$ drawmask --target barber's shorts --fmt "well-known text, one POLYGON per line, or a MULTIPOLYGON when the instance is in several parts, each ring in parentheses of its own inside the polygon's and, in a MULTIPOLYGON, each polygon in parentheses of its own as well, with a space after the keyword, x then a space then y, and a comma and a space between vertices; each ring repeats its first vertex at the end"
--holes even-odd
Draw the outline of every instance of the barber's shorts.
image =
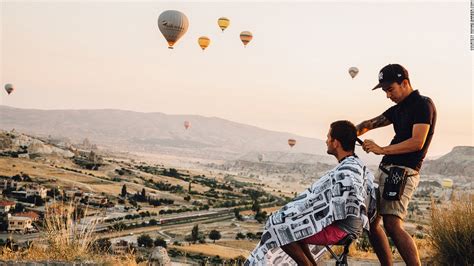
POLYGON ((375 176, 376 181, 378 179, 379 188, 379 192, 377 196, 377 209, 379 215, 395 215, 404 220, 407 214, 408 205, 419 183, 420 176, 417 171, 407 167, 395 165, 383 165, 388 171, 391 166, 395 166, 400 167, 406 169, 408 175, 406 184, 404 189, 403 194, 399 200, 392 201, 390 200, 386 200, 382 197, 382 193, 384 188, 385 179, 388 175, 379 169, 378 170, 375 176))

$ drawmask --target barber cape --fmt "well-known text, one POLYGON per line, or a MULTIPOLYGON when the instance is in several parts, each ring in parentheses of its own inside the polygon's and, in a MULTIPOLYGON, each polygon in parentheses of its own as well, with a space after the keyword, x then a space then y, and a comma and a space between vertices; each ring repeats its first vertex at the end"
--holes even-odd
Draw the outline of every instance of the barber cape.
POLYGON ((349 216, 361 217, 364 229, 369 230, 369 217, 375 216, 375 199, 374 176, 357 156, 350 156, 345 158, 335 167, 314 183, 309 188, 268 218, 265 225, 261 241, 248 258, 244 265, 275 265, 296 264, 293 260, 279 247, 314 235, 337 220, 342 220, 349 216))

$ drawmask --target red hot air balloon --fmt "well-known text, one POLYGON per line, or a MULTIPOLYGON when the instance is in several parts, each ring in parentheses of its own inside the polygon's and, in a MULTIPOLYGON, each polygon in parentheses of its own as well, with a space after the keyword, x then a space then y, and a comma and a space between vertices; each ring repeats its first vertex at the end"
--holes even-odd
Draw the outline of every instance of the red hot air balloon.
POLYGON ((188 121, 184 121, 184 126, 186 130, 191 126, 191 123, 188 121))

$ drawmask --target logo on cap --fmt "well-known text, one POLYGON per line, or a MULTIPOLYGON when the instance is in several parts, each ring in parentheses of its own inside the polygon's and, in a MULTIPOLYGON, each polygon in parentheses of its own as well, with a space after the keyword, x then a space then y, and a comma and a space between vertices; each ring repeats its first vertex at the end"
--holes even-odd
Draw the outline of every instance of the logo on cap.
POLYGON ((379 81, 383 80, 383 72, 380 72, 379 75, 378 79, 379 77, 379 81))

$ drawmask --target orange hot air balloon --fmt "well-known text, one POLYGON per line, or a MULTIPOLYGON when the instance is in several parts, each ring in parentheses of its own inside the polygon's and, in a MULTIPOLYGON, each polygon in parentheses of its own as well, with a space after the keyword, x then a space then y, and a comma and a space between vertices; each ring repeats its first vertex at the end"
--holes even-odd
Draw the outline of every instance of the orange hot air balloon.
POLYGON ((205 36, 201 36, 200 38, 199 36, 198 42, 199 46, 204 50, 208 47, 210 43, 210 39, 209 38, 205 36))
POLYGON ((222 31, 222 32, 229 26, 230 22, 230 20, 229 19, 225 17, 222 17, 218 19, 218 24, 222 31))
POLYGON ((241 40, 244 45, 245 48, 247 44, 252 40, 253 36, 251 32, 247 31, 244 31, 240 33, 240 38, 241 40))
POLYGON ((184 126, 186 130, 191 126, 191 123, 188 121, 184 121, 184 126))
POLYGON ((288 144, 291 148, 296 144, 296 140, 294 139, 288 139, 288 144))

